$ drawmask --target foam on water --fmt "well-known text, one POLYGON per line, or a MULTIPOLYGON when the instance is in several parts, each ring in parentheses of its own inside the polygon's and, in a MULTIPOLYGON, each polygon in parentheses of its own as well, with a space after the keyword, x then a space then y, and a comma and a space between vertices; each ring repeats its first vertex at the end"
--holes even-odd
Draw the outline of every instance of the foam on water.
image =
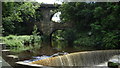
POLYGON ((99 65, 101 63, 108 61, 111 57, 115 55, 119 55, 120 54, 120 50, 100 50, 98 51, 93 51, 79 52, 67 54, 68 55, 59 56, 48 58, 41 60, 31 62, 31 64, 37 64, 47 66, 90 66, 99 65))

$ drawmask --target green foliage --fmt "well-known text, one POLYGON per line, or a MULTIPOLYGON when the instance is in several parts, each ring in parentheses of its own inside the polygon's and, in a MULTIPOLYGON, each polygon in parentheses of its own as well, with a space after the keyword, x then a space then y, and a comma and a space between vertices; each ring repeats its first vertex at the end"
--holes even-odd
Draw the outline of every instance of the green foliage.
POLYGON ((40 4, 36 3, 28 2, 3 2, 2 5, 3 8, 2 13, 3 11, 2 15, 2 19, 4 31, 3 34, 6 35, 13 34, 17 34, 16 30, 19 30, 20 32, 18 34, 21 32, 22 34, 25 29, 23 28, 26 28, 26 23, 30 23, 34 21, 34 22, 39 19, 40 19, 40 16, 38 15, 38 11, 35 10, 39 8, 37 7, 40 7, 40 4))
POLYGON ((84 47, 85 45, 86 47, 89 46, 90 48, 91 44, 93 46, 94 45, 94 41, 93 38, 89 37, 81 37, 73 42, 77 45, 79 44, 79 45, 84 47))
POLYGON ((40 45, 41 41, 41 37, 37 35, 39 34, 38 29, 36 25, 34 25, 33 31, 31 37, 30 35, 30 40, 32 44, 36 45, 40 45))
POLYGON ((30 38, 29 36, 20 36, 8 35, 10 36, 2 37, 3 41, 3 44, 4 42, 7 46, 14 47, 19 47, 24 46, 24 43, 29 42, 30 38))
POLYGON ((111 62, 109 60, 108 65, 108 67, 117 68, 119 65, 119 63, 111 62))
POLYGON ((13 48, 13 49, 11 50, 14 52, 20 52, 26 50, 28 50, 36 48, 40 48, 41 46, 41 37, 37 35, 39 34, 37 31, 37 26, 35 25, 32 33, 34 34, 32 35, 25 35, 19 36, 15 35, 11 35, 3 37, 0 37, 0 42, 1 40, 3 44, 4 43, 9 47, 11 48, 9 49, 13 48), (12 47, 16 47, 14 48, 12 47))
MULTIPOLYGON (((120 28, 120 18, 119 20, 120 16, 120 5, 119 7, 118 3, 92 3, 94 2, 88 3, 72 2, 68 3, 63 3, 62 5, 59 9, 59 10, 61 13, 61 17, 62 21, 66 22, 70 22, 74 23, 75 27, 73 27, 73 31, 72 29, 71 33, 66 31, 67 32, 66 37, 73 33, 75 34, 73 35, 78 37, 74 40, 72 40, 76 45, 89 47, 93 47, 97 49, 113 49, 117 48, 118 49, 120 48, 119 43, 120 45, 120 34, 119 36, 120 30, 119 32, 120 28), (75 33, 73 32, 74 30, 75 32, 75 33)), ((65 40, 70 40, 70 38, 75 38, 71 35, 71 37, 67 37, 69 38, 65 40)))
POLYGON ((14 47, 19 47, 23 46, 23 43, 21 41, 15 40, 6 40, 5 42, 7 46, 14 47))
POLYGON ((38 29, 36 25, 35 24, 33 30, 32 34, 35 36, 36 36, 40 33, 38 31, 37 33, 38 29))
MULTIPOLYGON (((31 39, 32 34, 31 36, 26 36, 28 35, 21 36, 9 35, 10 36, 2 37, 0 39, 2 39, 3 43, 5 43, 7 46, 12 47, 22 47, 32 45, 34 44, 30 42, 32 42, 31 39)), ((36 44, 40 43, 40 41, 41 41, 39 36, 34 37, 37 38, 37 39, 33 39, 37 41, 37 42, 33 42, 36 44), (39 38, 39 42, 38 42, 38 38, 39 38)))
POLYGON ((61 45, 61 47, 65 47, 66 44, 72 47, 73 45, 74 40, 76 40, 76 34, 75 33, 77 33, 71 29, 68 29, 63 31, 61 30, 56 31, 53 35, 53 39, 55 41, 56 40, 58 43, 59 46, 61 45), (62 44, 64 44, 63 46, 62 44), (64 43, 63 42, 64 42, 64 43))
POLYGON ((35 49, 33 47, 29 46, 26 46, 22 47, 18 47, 12 48, 9 50, 15 53, 19 53, 23 52, 27 50, 30 50, 35 49))
POLYGON ((76 39, 76 31, 72 29, 67 29, 69 30, 63 31, 62 36, 64 39, 65 41, 66 39, 69 46, 73 46, 73 43, 76 39))
POLYGON ((34 10, 37 9, 40 5, 39 4, 28 2, 3 2, 3 8, 4 6, 3 10, 4 14, 3 12, 3 20, 8 20, 12 21, 23 22, 23 20, 27 20, 27 22, 30 18, 31 17, 35 18, 34 17, 34 15, 36 11, 34 10), (23 15, 24 15, 24 16, 23 17, 23 15), (25 16, 26 16, 26 17, 25 18, 25 16))
POLYGON ((56 31, 52 34, 52 44, 53 46, 58 48, 59 49, 65 48, 67 46, 67 42, 63 36, 61 35, 65 35, 63 33, 65 32, 62 30, 58 30, 56 31))
POLYGON ((120 46, 118 44, 120 41, 118 38, 119 38, 118 35, 115 34, 117 33, 111 32, 107 33, 106 33, 103 39, 103 44, 104 42, 103 46, 108 49, 116 48, 120 46))
POLYGON ((60 40, 62 38, 61 35, 62 30, 58 30, 52 34, 53 40, 55 41, 56 40, 60 40))

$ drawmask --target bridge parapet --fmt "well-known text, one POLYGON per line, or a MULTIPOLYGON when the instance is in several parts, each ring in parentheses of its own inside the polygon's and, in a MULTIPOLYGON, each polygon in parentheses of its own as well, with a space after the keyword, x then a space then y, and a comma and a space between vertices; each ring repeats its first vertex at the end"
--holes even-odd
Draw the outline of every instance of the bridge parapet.
POLYGON ((43 19, 42 18, 42 22, 49 23, 51 21, 51 17, 54 13, 52 11, 58 8, 58 7, 60 5, 56 6, 53 4, 41 4, 41 7, 38 9, 41 11, 43 19))

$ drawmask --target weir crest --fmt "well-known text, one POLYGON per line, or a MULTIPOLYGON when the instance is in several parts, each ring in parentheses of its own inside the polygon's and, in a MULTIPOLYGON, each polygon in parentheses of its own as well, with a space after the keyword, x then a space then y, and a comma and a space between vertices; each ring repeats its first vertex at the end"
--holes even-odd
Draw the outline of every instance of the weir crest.
POLYGON ((97 51, 89 51, 81 52, 71 53, 66 55, 53 57, 45 59, 32 62, 30 63, 32 64, 36 64, 46 66, 91 66, 98 65, 107 61, 115 55, 120 55, 120 50, 101 50, 97 51))

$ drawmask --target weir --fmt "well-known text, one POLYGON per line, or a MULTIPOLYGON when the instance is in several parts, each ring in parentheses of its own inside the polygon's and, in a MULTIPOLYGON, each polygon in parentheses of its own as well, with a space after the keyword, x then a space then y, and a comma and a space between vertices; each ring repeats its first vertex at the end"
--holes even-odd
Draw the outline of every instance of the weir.
POLYGON ((81 52, 71 53, 66 55, 53 57, 45 59, 32 62, 29 64, 36 64, 46 66, 91 66, 98 65, 98 64, 106 62, 115 55, 120 55, 120 50, 101 50, 97 51, 89 51, 81 52))

